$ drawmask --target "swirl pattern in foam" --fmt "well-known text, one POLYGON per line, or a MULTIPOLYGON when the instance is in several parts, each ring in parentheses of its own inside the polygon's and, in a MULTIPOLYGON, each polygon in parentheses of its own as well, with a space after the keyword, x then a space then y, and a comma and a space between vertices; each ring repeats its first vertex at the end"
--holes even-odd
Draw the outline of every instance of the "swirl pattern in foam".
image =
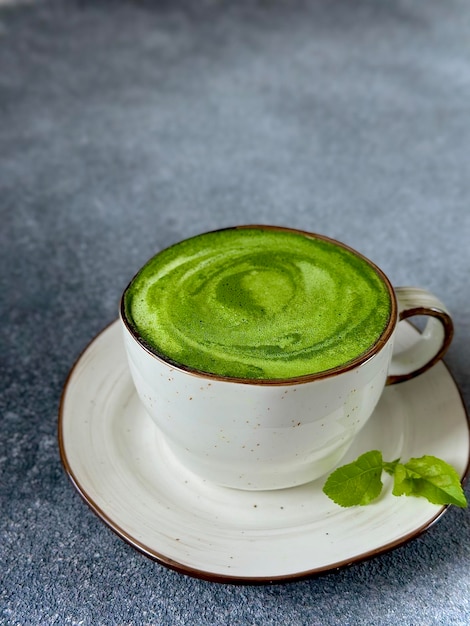
POLYGON ((386 283, 374 266, 348 248, 327 239, 294 231, 261 227, 248 227, 222 230, 197 236, 170 247, 153 257, 136 276, 124 293, 124 314, 132 328, 151 350, 163 358, 183 367, 222 376, 246 379, 287 379, 321 372, 344 365, 368 351, 380 338, 390 319, 391 297, 386 283))

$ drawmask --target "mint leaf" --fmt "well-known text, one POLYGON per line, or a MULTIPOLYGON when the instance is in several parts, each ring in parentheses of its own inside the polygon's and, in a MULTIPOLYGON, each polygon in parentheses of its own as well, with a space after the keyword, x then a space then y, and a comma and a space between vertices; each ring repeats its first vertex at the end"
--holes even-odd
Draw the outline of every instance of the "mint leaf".
POLYGON ((403 495, 424 497, 432 503, 441 505, 452 504, 463 508, 467 507, 467 501, 461 485, 459 476, 453 467, 437 457, 431 456, 425 456, 418 458, 412 458, 405 464, 397 464, 395 469, 393 495, 398 496, 403 495))
POLYGON ((383 465, 383 470, 389 474, 389 475, 394 476, 395 474, 396 468, 399 463, 400 459, 399 458, 391 462, 384 462, 383 465))
POLYGON ((343 507, 349 507, 357 505, 364 505, 368 504, 380 495, 383 485, 381 479, 383 467, 382 452, 374 450, 360 456, 353 462, 339 468, 332 473, 327 480, 323 488, 323 492, 337 504, 343 507))
POLYGON ((467 500, 460 481, 459 475, 453 467, 441 459, 429 455, 418 458, 412 458, 406 463, 400 463, 400 458, 390 462, 384 462, 380 451, 373 450, 362 455, 355 461, 336 469, 328 478, 323 488, 323 492, 338 505, 345 507, 368 504, 380 495, 383 486, 381 476, 383 470, 394 477, 393 495, 398 496, 405 495, 410 496, 423 497, 434 504, 443 505, 452 504, 463 508, 467 507, 467 500))

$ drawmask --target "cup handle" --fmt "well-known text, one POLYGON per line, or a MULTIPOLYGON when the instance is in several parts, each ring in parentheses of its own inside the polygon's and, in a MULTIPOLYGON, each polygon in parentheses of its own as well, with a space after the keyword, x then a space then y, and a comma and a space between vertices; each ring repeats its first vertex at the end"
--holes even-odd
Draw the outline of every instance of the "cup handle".
POLYGON ((399 321, 415 316, 428 316, 428 320, 424 329, 418 336, 413 345, 402 351, 395 349, 392 357, 387 380, 387 385, 408 380, 422 373, 434 365, 437 361, 441 359, 449 347, 453 336, 454 329, 452 320, 446 307, 436 296, 423 289, 411 287, 396 287, 395 291, 398 307, 398 317, 399 321))

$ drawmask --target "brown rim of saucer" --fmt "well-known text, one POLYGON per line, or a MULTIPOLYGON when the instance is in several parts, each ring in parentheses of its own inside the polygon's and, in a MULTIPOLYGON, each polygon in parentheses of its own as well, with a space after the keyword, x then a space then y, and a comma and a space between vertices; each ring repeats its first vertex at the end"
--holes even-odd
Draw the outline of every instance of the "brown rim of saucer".
POLYGON ((363 260, 372 268, 385 284, 389 293, 391 306, 388 323, 379 338, 368 350, 352 360, 334 368, 311 374, 287 378, 265 379, 254 379, 231 377, 198 370, 174 361, 159 353, 141 336, 128 319, 125 311, 124 298, 127 291, 137 275, 140 271, 135 274, 125 289, 120 300, 120 318, 134 340, 150 355, 173 368, 200 378, 243 384, 266 386, 289 385, 300 384, 341 374, 360 366, 380 351, 389 340, 396 327, 398 315, 398 309, 395 291, 388 278, 380 268, 369 259, 351 247, 339 241, 332 238, 303 230, 279 226, 253 224, 249 225, 242 225, 218 229, 199 234, 194 237, 215 232, 234 230, 252 229, 282 231, 302 235, 309 238, 322 240, 345 249, 363 260))
MULTIPOLYGON (((113 520, 88 494, 77 478, 67 457, 66 446, 63 432, 65 404, 68 388, 74 374, 79 363, 89 348, 97 338, 112 327, 116 320, 107 326, 91 340, 76 359, 66 378, 61 395, 58 416, 57 432, 60 458, 64 469, 69 478, 81 497, 90 508, 117 536, 146 557, 169 569, 194 578, 224 584, 258 586, 290 583, 317 578, 324 575, 340 571, 388 553, 399 547, 403 546, 422 535, 428 530, 444 515, 451 505, 443 505, 433 517, 404 536, 383 545, 347 559, 309 570, 273 576, 256 576, 230 575, 210 572, 180 563, 139 541, 113 520)), ((467 425, 467 435, 470 436, 470 416, 468 412, 460 389, 453 375, 445 363, 441 361, 457 390, 467 425)), ((460 479, 462 485, 466 485, 470 470, 470 457, 460 479)))

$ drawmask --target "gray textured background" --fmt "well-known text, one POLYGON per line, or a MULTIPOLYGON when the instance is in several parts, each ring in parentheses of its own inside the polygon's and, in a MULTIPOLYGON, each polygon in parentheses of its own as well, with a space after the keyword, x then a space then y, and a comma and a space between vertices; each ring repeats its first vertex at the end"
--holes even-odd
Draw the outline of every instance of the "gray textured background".
POLYGON ((146 559, 116 537, 84 504, 61 469, 56 438, 57 411, 61 390, 70 367, 88 341, 117 315, 120 293, 140 265, 162 247, 198 232, 239 223, 263 222, 303 228, 339 238, 374 259, 396 284, 417 284, 436 292, 453 312, 457 334, 446 360, 469 404, 470 92, 470 3, 466 0, 379 0, 305 0, 121 2, 51 1, 0 7, 0 266, 1 270, 0 619, 4 624, 376 625, 467 625, 470 621, 469 512, 453 508, 420 539, 374 560, 314 580, 272 587, 237 587, 213 584, 181 576, 146 559))

